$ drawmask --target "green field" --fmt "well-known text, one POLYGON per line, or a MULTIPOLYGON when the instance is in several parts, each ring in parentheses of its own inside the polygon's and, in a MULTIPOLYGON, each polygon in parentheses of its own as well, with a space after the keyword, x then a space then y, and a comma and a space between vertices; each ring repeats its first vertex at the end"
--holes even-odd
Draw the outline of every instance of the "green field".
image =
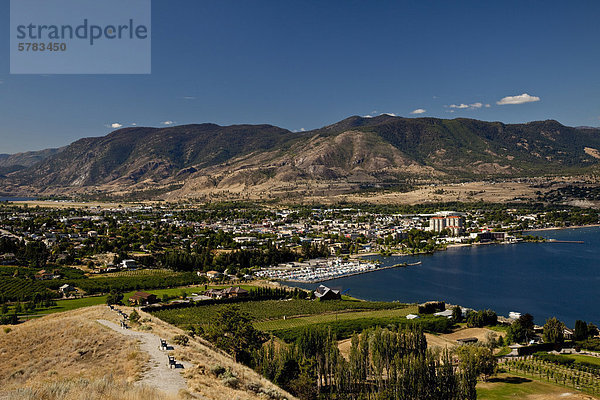
POLYGON ((545 398, 543 396, 548 396, 548 398, 558 398, 565 393, 572 393, 573 389, 568 389, 560 386, 527 378, 512 374, 501 374, 497 377, 491 379, 487 382, 478 382, 477 389, 478 399, 487 400, 494 400, 523 399, 530 395, 539 396, 535 398, 545 398))
MULTIPOLYGON (((302 316, 337 312, 340 316, 342 311, 355 310, 383 310, 406 309, 406 305, 398 303, 380 302, 370 302, 351 300, 323 301, 290 299, 286 300, 272 300, 252 301, 237 303, 240 310, 249 314, 251 319, 258 321, 275 320, 274 323, 281 321, 285 324, 295 319, 283 320, 283 317, 302 316)), ((212 317, 221 309, 227 306, 224 304, 215 304, 204 306, 199 306, 181 309, 164 310, 153 312, 157 317, 175 325, 197 324, 202 325, 209 323, 212 317)), ((335 314, 330 315, 335 319, 335 314)))
MULTIPOLYGON (((48 308, 38 309, 27 313, 27 318, 32 317, 37 317, 50 314, 72 310, 84 307, 92 306, 106 303, 106 296, 96 296, 92 297, 88 297, 75 299, 68 299, 56 300, 56 306, 48 308)), ((9 315, 12 311, 13 307, 9 307, 9 315)))
POLYGON ((176 276, 180 276, 184 274, 180 272, 176 272, 166 269, 138 269, 136 270, 126 270, 107 273, 97 274, 91 274, 90 279, 102 278, 121 277, 139 277, 158 276, 169 277, 176 276))
POLYGON ((389 318, 404 317, 409 314, 417 312, 417 306, 408 306, 408 307, 397 309, 390 309, 367 311, 353 311, 337 312, 311 316, 271 320, 260 322, 254 324, 257 329, 265 331, 274 331, 284 329, 291 329, 303 327, 316 324, 337 322, 360 319, 368 319, 389 318))
MULTIPOLYGON (((269 332, 287 342, 292 342, 300 335, 306 327, 329 329, 340 339, 350 337, 353 333, 377 326, 399 326, 418 325, 426 332, 448 332, 452 326, 452 322, 446 318, 427 315, 415 320, 407 320, 406 315, 417 312, 417 306, 390 302, 372 302, 353 300, 321 301, 311 300, 289 299, 287 300, 272 300, 252 301, 236 303, 236 306, 249 315, 256 328, 264 332, 269 332)), ((155 316, 169 323, 185 328, 191 326, 202 326, 206 328, 218 311, 227 306, 227 304, 214 304, 187 308, 161 310, 153 312, 155 316)))
POLYGON ((590 364, 595 365, 600 367, 600 358, 598 357, 588 356, 582 355, 578 355, 574 354, 576 355, 569 355, 566 357, 574 359, 577 362, 586 364, 590 364))
MULTIPOLYGON (((27 312, 28 316, 41 316, 54 313, 68 311, 84 307, 92 306, 106 303, 107 295, 98 296, 70 299, 64 299, 56 300, 57 305, 53 307, 45 309, 37 309, 32 312, 27 312)), ((164 294, 171 296, 179 295, 183 290, 189 295, 193 292, 204 291, 204 286, 186 286, 188 287, 148 290, 147 292, 157 295, 159 298, 164 294)), ((126 301, 137 291, 131 291, 124 294, 124 301, 126 301)), ((13 305, 9 309, 9 314, 14 309, 13 305)), ((221 286, 209 286, 209 288, 217 288, 221 286)))

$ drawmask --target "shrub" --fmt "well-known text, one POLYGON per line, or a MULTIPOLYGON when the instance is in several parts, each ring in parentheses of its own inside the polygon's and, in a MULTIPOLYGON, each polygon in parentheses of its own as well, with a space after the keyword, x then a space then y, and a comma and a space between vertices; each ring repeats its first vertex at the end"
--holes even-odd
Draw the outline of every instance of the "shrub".
POLYGON ((226 370, 223 366, 216 364, 218 365, 215 365, 210 368, 210 372, 216 377, 220 377, 222 375, 226 372, 226 370))
POLYGON ((265 388, 260 391, 269 399, 272 400, 280 400, 284 399, 284 396, 276 390, 275 389, 265 388))
POLYGON ((421 303, 418 307, 418 313, 421 314, 431 314, 440 311, 444 311, 445 309, 445 302, 441 301, 432 301, 422 304, 421 303))
POLYGON ((584 349, 589 350, 596 351, 600 351, 600 338, 590 338, 584 341, 577 342, 577 345, 584 349))
POLYGON ((129 317, 129 320, 133 323, 138 323, 140 319, 140 317, 139 313, 135 310, 133 310, 129 317))
POLYGON ((254 393, 258 393, 261 391, 262 385, 259 383, 254 382, 250 382, 245 385, 246 390, 254 393))
POLYGON ((227 376, 223 378, 222 379, 222 383, 226 386, 231 388, 236 389, 239 387, 239 383, 240 383, 238 378, 234 376, 227 376))
POLYGON ((187 346, 189 341, 189 337, 186 335, 181 334, 179 335, 175 335, 172 339, 175 344, 183 346, 187 346))

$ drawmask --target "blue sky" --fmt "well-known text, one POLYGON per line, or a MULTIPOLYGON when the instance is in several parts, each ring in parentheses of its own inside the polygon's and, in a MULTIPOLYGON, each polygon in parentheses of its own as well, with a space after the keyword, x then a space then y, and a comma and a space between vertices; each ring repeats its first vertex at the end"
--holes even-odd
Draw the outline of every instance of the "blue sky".
MULTIPOLYGON (((253 1, 153 0, 152 5, 152 75, 9 75, 9 29, 0 29, 0 92, 0 154, 66 145, 79 138, 105 135, 119 125, 165 126, 169 122, 176 124, 211 122, 220 124, 267 123, 293 130, 314 129, 354 115, 389 113, 409 117, 425 116, 445 118, 465 117, 513 123, 554 118, 567 125, 600 125, 600 2, 596 1, 377 1, 253 1)), ((0 26, 9 26, 9 1, 0 3, 0 26)))

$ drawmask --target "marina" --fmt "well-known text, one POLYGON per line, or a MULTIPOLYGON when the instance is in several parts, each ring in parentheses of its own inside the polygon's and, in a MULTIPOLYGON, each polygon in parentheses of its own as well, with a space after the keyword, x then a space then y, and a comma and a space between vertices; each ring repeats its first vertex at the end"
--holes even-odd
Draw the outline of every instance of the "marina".
POLYGON ((261 278, 273 279, 282 281, 304 283, 314 283, 363 274, 388 269, 420 265, 421 261, 413 263, 398 263, 391 265, 383 265, 379 262, 374 260, 367 261, 359 260, 343 260, 339 258, 332 260, 318 259, 303 263, 292 263, 282 264, 277 267, 259 271, 255 275, 261 278))

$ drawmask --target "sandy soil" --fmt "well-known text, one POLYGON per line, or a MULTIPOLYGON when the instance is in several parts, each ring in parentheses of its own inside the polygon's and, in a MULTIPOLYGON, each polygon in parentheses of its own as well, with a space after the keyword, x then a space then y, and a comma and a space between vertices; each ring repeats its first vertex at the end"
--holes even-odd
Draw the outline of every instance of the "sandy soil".
POLYGON ((440 347, 452 347, 458 344, 455 340, 474 337, 478 339, 479 342, 485 342, 489 333, 495 334, 497 336, 504 336, 505 332, 498 332, 485 328, 463 328, 451 333, 439 335, 425 334, 429 347, 439 346, 440 347))

